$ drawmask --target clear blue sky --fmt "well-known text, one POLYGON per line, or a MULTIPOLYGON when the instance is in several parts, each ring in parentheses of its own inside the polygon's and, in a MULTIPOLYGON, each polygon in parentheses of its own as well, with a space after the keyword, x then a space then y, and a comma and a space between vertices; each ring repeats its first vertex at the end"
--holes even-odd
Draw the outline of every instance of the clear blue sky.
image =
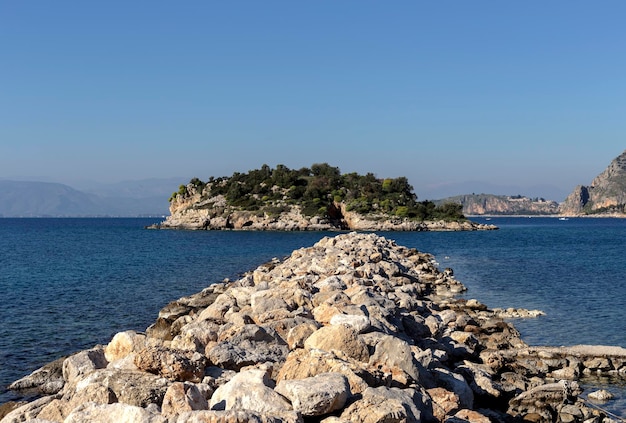
POLYGON ((40 178, 67 183, 86 180, 106 182, 172 176, 208 178, 280 163, 295 169, 324 161, 346 172, 372 172, 381 177, 407 176, 418 195, 444 193, 446 185, 474 181, 519 188, 524 195, 545 195, 537 185, 553 185, 553 192, 570 192, 576 184, 587 184, 626 148, 626 2, 620 1, 340 1, 108 1, 104 2, 35 0, 0 2, 0 178, 40 178))

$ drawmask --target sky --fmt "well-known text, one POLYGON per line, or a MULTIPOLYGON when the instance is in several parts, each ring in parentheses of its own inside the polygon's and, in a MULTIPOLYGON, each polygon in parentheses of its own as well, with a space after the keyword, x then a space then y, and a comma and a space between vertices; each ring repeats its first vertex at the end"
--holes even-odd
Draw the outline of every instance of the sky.
POLYGON ((344 172, 373 173, 380 178, 406 176, 420 198, 435 198, 485 189, 501 194, 543 196, 560 201, 578 184, 586 185, 626 148, 626 2, 615 0, 597 2, 570 0, 504 2, 500 1, 271 1, 109 1, 103 2, 31 0, 0 3, 0 178, 42 180, 72 184, 176 177, 205 179, 280 164, 295 169, 326 162, 344 172))

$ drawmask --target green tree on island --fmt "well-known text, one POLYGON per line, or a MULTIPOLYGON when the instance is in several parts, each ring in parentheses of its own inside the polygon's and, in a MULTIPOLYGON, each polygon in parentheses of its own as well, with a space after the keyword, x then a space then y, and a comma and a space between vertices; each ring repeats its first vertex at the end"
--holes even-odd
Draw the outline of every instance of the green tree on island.
POLYGON ((179 191, 172 194, 171 201, 177 198, 192 195, 192 191, 201 194, 202 200, 221 195, 225 197, 228 205, 243 210, 273 212, 284 210, 287 205, 299 205, 304 215, 328 217, 329 209, 344 206, 346 211, 353 211, 365 215, 376 214, 420 220, 464 220, 461 204, 451 203, 437 206, 431 201, 418 202, 413 190, 406 177, 380 179, 371 173, 360 175, 356 173, 341 174, 340 169, 325 163, 316 163, 309 168, 291 169, 279 163, 274 170, 265 164, 261 168, 244 173, 235 172, 231 177, 210 178, 206 183, 197 178, 192 178, 188 186, 181 185, 179 191))

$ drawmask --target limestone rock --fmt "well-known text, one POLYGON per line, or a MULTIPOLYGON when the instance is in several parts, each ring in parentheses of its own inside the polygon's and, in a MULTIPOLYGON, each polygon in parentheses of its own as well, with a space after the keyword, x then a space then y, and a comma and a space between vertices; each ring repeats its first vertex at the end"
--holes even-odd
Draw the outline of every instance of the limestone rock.
POLYGON ((167 423, 167 419, 161 415, 151 413, 143 408, 126 404, 119 403, 104 405, 92 403, 82 405, 75 410, 65 419, 64 423, 83 423, 87 422, 94 423, 116 423, 120 422, 131 423, 167 423))
POLYGON ((432 420, 432 415, 429 410, 431 406, 429 400, 413 389, 409 389, 403 390, 395 388, 390 388, 381 387, 377 388, 369 388, 363 392, 362 398, 351 405, 341 414, 341 418, 351 422, 375 423, 378 422, 396 422, 419 423, 423 420, 425 421, 432 420))
POLYGON ((290 404, 285 398, 268 386, 270 381, 266 370, 260 369, 253 369, 240 372, 236 375, 228 382, 217 389, 211 398, 209 405, 212 410, 249 410, 261 413, 268 413, 289 411, 293 410, 290 404))
POLYGON ((133 352, 137 352, 146 347, 146 336, 133 331, 123 331, 125 332, 120 332, 115 335, 106 347, 104 351, 105 357, 108 362, 112 362, 124 358, 133 352))
POLYGON ((176 382, 171 385, 168 388, 163 399, 162 408, 162 415, 168 418, 179 414, 183 412, 197 410, 208 410, 209 407, 208 402, 199 389, 195 385, 191 383, 176 382))
POLYGON ((302 418, 295 412, 282 412, 264 413, 248 410, 232 410, 218 411, 214 410, 206 411, 195 411, 182 413, 176 417, 170 419, 168 423, 302 423, 302 418))
POLYGON ((67 383, 74 383, 74 381, 94 371, 94 370, 106 368, 108 364, 103 348, 98 347, 88 350, 82 351, 67 358, 63 363, 63 377, 67 383))
POLYGON ((493 401, 501 396, 501 386, 494 382, 492 376, 486 366, 466 361, 465 361, 463 365, 457 367, 456 370, 465 376, 465 377, 476 396, 486 397, 491 401, 493 401))
POLYGON ((349 386, 347 378, 339 373, 323 373, 309 378, 297 380, 281 380, 274 390, 290 400, 294 410, 305 416, 320 416, 341 409, 350 395, 349 386))
POLYGON ((442 368, 431 370, 431 373, 437 382, 438 386, 440 386, 455 393, 459 397, 459 401, 462 408, 473 409, 474 395, 472 390, 465 379, 461 375, 442 368))
POLYGON ((58 395, 53 395, 49 396, 46 396, 20 406, 5 415, 1 422, 4 423, 21 423, 36 418, 43 408, 56 399, 58 399, 58 395))
POLYGON ((292 328, 288 332, 286 341, 291 351, 297 348, 303 348, 305 340, 313 333, 320 328, 320 324, 314 321, 311 321, 306 323, 302 323, 292 328))
POLYGON ((289 349, 285 342, 272 329, 253 324, 248 324, 243 326, 234 328, 232 333, 228 334, 222 342, 207 350, 206 355, 211 363, 227 369, 238 370, 246 366, 266 362, 283 362, 288 353, 289 349))
POLYGON ((466 409, 462 409, 455 414, 454 417, 461 420, 472 423, 491 423, 491 420, 486 416, 477 411, 473 410, 466 409))
POLYGON ((441 387, 437 387, 426 390, 431 398, 432 402, 433 416, 439 421, 444 421, 447 416, 453 415, 461 408, 459 398, 455 393, 441 387))
POLYGON ((366 371, 363 368, 364 364, 357 361, 346 356, 338 357, 335 353, 318 350, 308 350, 298 349, 290 353, 277 375, 276 379, 279 384, 283 380, 297 380, 307 378, 325 373, 339 373, 343 375, 347 378, 350 388, 351 394, 358 394, 365 390, 368 386, 364 379, 368 376, 366 371))
POLYGON ((240 309, 237 305, 237 300, 229 294, 223 293, 216 297, 214 302, 199 313, 198 320, 213 320, 217 322, 222 322, 227 312, 232 311, 236 311, 240 309))
POLYGON ((207 320, 196 320, 181 327, 178 335, 174 337, 170 346, 172 348, 193 350, 204 354, 207 345, 217 341, 220 326, 213 321, 207 320))
POLYGON ((555 413, 558 406, 564 403, 573 401, 582 391, 577 382, 570 382, 562 381, 559 383, 551 383, 538 386, 526 391, 514 398, 509 403, 509 408, 508 412, 513 415, 519 415, 523 416, 530 413, 536 414, 547 418, 551 418, 550 416, 555 413))
POLYGON ((367 348, 363 341, 359 339, 357 331, 351 327, 344 325, 335 325, 323 327, 312 334, 304 343, 305 348, 310 349, 318 349, 326 351, 330 351, 337 350, 358 361, 367 362, 369 359, 369 353, 367 348))
POLYGON ((350 326, 355 329, 358 333, 362 333, 366 331, 371 327, 371 323, 369 318, 365 315, 343 314, 336 314, 331 317, 329 324, 334 325, 346 325, 350 326))
POLYGON ((118 402, 117 397, 110 387, 102 385, 94 384, 90 384, 79 390, 75 391, 67 390, 61 399, 54 400, 43 408, 38 415, 39 418, 55 421, 63 421, 73 410, 82 405, 87 403, 108 404, 118 402))
POLYGON ((601 402, 605 402, 610 400, 614 398, 614 395, 610 392, 606 390, 603 389, 591 392, 587 395, 589 399, 594 401, 601 402))
MULTIPOLYGON (((359 423, 404 423, 409 422, 406 409, 400 401, 393 399, 387 399, 380 397, 362 398, 343 410, 340 418, 342 422, 359 423)), ((417 423, 418 421, 413 420, 413 423, 417 423)))
POLYGON ((141 370, 156 374, 174 381, 185 381, 200 382, 204 375, 204 371, 207 364, 206 357, 194 351, 187 351, 175 350, 164 347, 148 347, 138 352, 135 358, 135 365, 141 370))
POLYGON ((283 310, 291 310, 291 309, 285 300, 289 297, 279 290, 262 290, 252 294, 250 298, 250 303, 253 315, 258 316, 269 311, 280 309, 283 310))
POLYGON ((404 385, 409 385, 411 381, 420 382, 420 364, 414 358, 411 347, 407 342, 391 335, 385 335, 381 334, 380 339, 376 342, 374 354, 370 358, 369 365, 380 368, 387 368, 391 370, 393 375, 393 369, 398 368, 407 374, 411 380, 404 381, 404 385))
POLYGON ((28 375, 10 384, 8 389, 20 391, 21 390, 26 390, 47 395, 55 394, 61 390, 65 383, 63 376, 63 364, 66 358, 65 356, 47 364, 28 375))
POLYGON ((71 386, 71 390, 66 389, 65 396, 71 397, 78 394, 85 389, 91 389, 95 391, 102 389, 110 389, 113 393, 119 402, 140 407, 145 407, 152 403, 161 404, 165 393, 170 383, 169 380, 149 373, 138 371, 132 371, 120 369, 99 369, 87 375, 71 386))

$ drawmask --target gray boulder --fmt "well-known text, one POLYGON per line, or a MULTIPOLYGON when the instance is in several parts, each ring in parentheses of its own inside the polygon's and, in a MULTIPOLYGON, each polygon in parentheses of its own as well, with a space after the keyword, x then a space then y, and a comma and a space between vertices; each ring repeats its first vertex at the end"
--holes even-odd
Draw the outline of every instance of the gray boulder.
POLYGON ((134 359, 134 363, 138 369, 164 377, 174 381, 186 381, 199 382, 202 380, 207 362, 206 357, 194 351, 186 350, 176 350, 164 347, 148 347, 138 352, 134 359))
POLYGON ((63 363, 63 376, 66 382, 71 384, 76 380, 98 369, 107 368, 108 362, 105 357, 105 353, 103 347, 97 347, 92 349, 82 351, 67 358, 63 363))
POLYGON ((103 391, 111 390, 119 402, 140 407, 145 407, 152 403, 161 404, 166 391, 171 382, 167 379, 145 372, 120 369, 98 369, 76 382, 70 389, 66 389, 64 396, 70 399, 85 389, 91 389, 95 391, 103 391))
POLYGON ((54 394, 60 391, 63 387, 65 383, 63 376, 63 364, 66 358, 65 356, 47 364, 28 375, 10 384, 8 389, 17 391, 24 390, 29 390, 33 392, 48 395, 54 394))
POLYGON ((250 369, 239 373, 233 377, 230 381, 219 387, 216 390, 211 398, 209 405, 212 410, 249 410, 261 413, 268 413, 289 411, 293 410, 289 402, 281 395, 269 387, 271 383, 266 370, 262 369, 250 369))
POLYGON ((222 410, 196 411, 186 412, 170 419, 168 423, 302 423, 302 419, 298 413, 294 412, 280 412, 264 413, 248 410, 231 409, 233 410, 222 410))
POLYGON ((93 403, 87 403, 74 410, 64 421, 64 423, 83 423, 87 422, 94 423, 116 423, 120 422, 129 423, 167 423, 167 419, 159 414, 154 414, 143 408, 126 404, 118 403, 105 405, 93 403))
POLYGON ((280 362, 284 361, 289 352, 288 346, 273 330, 253 324, 249 324, 234 329, 233 335, 228 336, 226 340, 207 350, 206 355, 210 362, 214 365, 232 370, 239 370, 243 367, 258 363, 271 362, 280 362))
POLYGON ((343 375, 339 373, 323 373, 316 376, 304 379, 296 380, 283 380, 278 383, 275 390, 290 400, 295 411, 299 412, 304 416, 317 416, 324 415, 343 408, 350 394, 350 389, 347 378, 343 375))
POLYGON ((434 369, 430 372, 434 377, 437 383, 437 385, 455 393, 459 397, 459 401, 462 408, 472 409, 474 401, 474 394, 471 388, 465 379, 461 375, 442 368, 434 369))
POLYGON ((359 339, 357 331, 352 327, 345 325, 336 325, 332 326, 326 326, 321 328, 312 334, 304 343, 305 349, 318 349, 326 351, 330 351, 337 350, 358 361, 365 362, 369 361, 369 353, 367 347, 363 341, 359 339))

